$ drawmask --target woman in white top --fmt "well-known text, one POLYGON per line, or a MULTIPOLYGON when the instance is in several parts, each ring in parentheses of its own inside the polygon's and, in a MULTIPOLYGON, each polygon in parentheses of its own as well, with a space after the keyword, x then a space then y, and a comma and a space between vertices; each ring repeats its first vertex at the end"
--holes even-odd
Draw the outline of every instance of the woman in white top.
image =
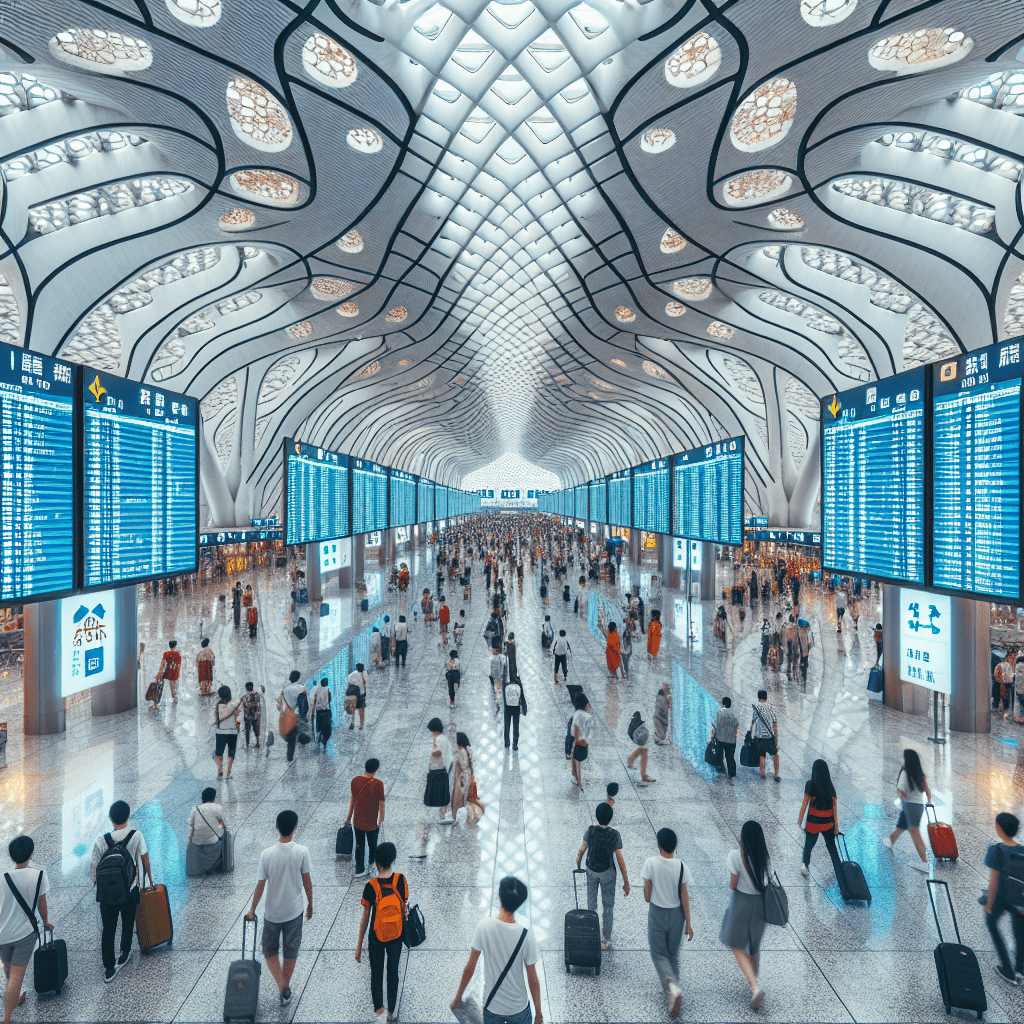
POLYGON ((759 1010, 764 994, 758 983, 759 953, 765 926, 764 892, 770 867, 769 856, 762 828, 758 822, 750 820, 742 825, 739 848, 728 853, 726 864, 730 877, 731 899, 721 926, 719 940, 731 949, 751 988, 750 1009, 759 1010))
POLYGON ((222 807, 216 803, 216 790, 212 787, 208 787, 203 790, 200 804, 192 809, 188 827, 188 843, 186 851, 186 875, 193 877, 204 875, 218 867, 221 861, 221 850, 220 843, 225 831, 225 824, 222 807))
POLYGON ((227 767, 226 778, 230 779, 232 762, 235 756, 239 727, 240 700, 233 700, 230 688, 225 685, 218 688, 218 701, 214 708, 216 737, 215 761, 218 769, 217 779, 223 778, 222 763, 223 754, 227 751, 227 767))
POLYGON ((582 790, 582 763, 588 756, 593 723, 589 702, 584 694, 578 694, 576 700, 577 709, 573 716, 571 723, 571 732, 573 741, 570 753, 571 772, 573 783, 582 790))
POLYGON ((913 862, 911 866, 925 873, 929 870, 926 850, 919 828, 925 809, 925 805, 932 802, 930 787, 923 771, 918 753, 914 749, 904 749, 904 760, 897 781, 897 791, 902 803, 902 809, 895 829, 883 843, 890 850, 905 831, 909 831, 920 858, 918 862, 913 862))
POLYGON ((327 676, 323 677, 313 691, 313 700, 311 706, 311 714, 316 740, 318 744, 322 743, 326 751, 326 745, 332 733, 332 697, 327 676))

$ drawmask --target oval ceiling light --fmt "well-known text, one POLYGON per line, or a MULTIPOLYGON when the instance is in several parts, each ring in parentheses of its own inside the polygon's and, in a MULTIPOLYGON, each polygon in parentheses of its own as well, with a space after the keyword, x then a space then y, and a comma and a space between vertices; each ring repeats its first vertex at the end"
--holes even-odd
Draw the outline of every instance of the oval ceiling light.
POLYGON ((645 373, 655 379, 671 380, 670 375, 657 364, 649 360, 644 360, 642 366, 645 373))
POLYGON ((144 70, 152 64, 153 52, 148 42, 118 32, 98 29, 73 28, 58 33, 49 40, 48 47, 51 55, 59 61, 69 65, 104 74, 119 74, 144 70))
POLYGON ((676 136, 669 128, 655 128, 646 132, 641 136, 640 145, 642 150, 649 153, 660 153, 668 150, 675 144, 676 136))
POLYGON ((267 205, 282 207, 294 206, 299 201, 300 187, 298 181, 279 172, 256 168, 236 172, 230 176, 231 187, 238 194, 252 200, 261 202, 267 205))
POLYGON ((346 136, 346 140, 351 147, 360 152, 368 154, 379 152, 383 147, 383 139, 380 134, 369 128, 361 127, 349 130, 346 136))
POLYGON ((313 324, 309 321, 301 321, 286 328, 288 334, 297 339, 303 339, 311 336, 314 331, 313 324))
POLYGON ((171 14, 184 23, 199 27, 208 27, 217 23, 222 15, 222 0, 166 0, 166 4, 171 14))
POLYGON ((803 218, 785 206, 780 206, 769 212, 767 219, 769 227, 782 231, 794 231, 801 230, 806 226, 803 218))
POLYGON ((856 7, 858 0, 800 0, 800 13, 806 23, 818 27, 826 27, 839 23, 851 15, 856 7))
POLYGON ((723 187, 723 200, 728 206, 739 207, 754 206, 781 196, 791 189, 793 181, 791 175, 784 171, 772 168, 764 168, 749 171, 726 181, 723 187))
POLYGON ((356 81, 358 70, 357 64, 352 54, 332 38, 322 33, 315 33, 308 37, 302 49, 302 61, 304 69, 309 77, 323 85, 333 88, 347 87, 356 81))
POLYGON ((673 229, 669 228, 665 232, 661 239, 660 246, 662 252, 668 254, 674 254, 682 251, 687 244, 684 238, 673 229))
POLYGON ((755 152, 772 147, 783 140, 792 126, 797 107, 797 90, 795 84, 787 78, 779 77, 760 86, 740 104, 733 118, 730 133, 731 140, 735 148, 743 152, 755 152))
POLYGON ((716 40, 706 32, 702 31, 687 39, 666 61, 664 67, 665 77, 670 84, 678 88, 691 88, 710 80, 718 70, 721 58, 721 51, 716 40))
POLYGON ((353 318, 359 315, 359 306, 354 302, 348 301, 343 303, 338 307, 337 311, 340 316, 348 318, 353 318))
POLYGON ((703 301, 710 297, 712 292, 712 283, 710 278, 692 277, 673 282, 673 291, 681 298, 696 302, 703 301))
POLYGON ((877 70, 892 71, 899 75, 934 69, 954 63, 964 58, 973 48, 974 42, 961 31, 953 28, 938 28, 905 32, 878 40, 868 51, 868 63, 877 70))
POLYGON ((665 311, 668 316, 673 317, 678 317, 684 315, 686 311, 686 307, 683 303, 676 301, 671 301, 666 304, 665 311))
POLYGON ((226 91, 226 104, 232 128, 239 139, 254 148, 270 152, 284 151, 290 145, 294 132, 288 113, 275 97, 262 86, 248 78, 236 77, 229 82, 226 91))
POLYGON ((614 314, 618 321, 624 323, 630 323, 636 321, 636 313, 627 307, 621 305, 616 308, 614 314))
POLYGON ((238 232, 252 229, 256 223, 256 216, 251 210, 236 207, 227 211, 220 217, 219 224, 221 231, 238 232))
POLYGON ((734 336, 734 332, 732 328, 725 324, 718 321, 712 321, 707 328, 707 333, 713 337, 723 340, 729 340, 734 336))
POLYGON ((337 247, 343 251, 350 254, 356 254, 362 251, 364 247, 364 242, 359 230, 353 229, 337 241, 337 247))
POLYGON ((328 277, 314 277, 310 284, 310 292, 314 298, 325 302, 334 301, 352 294, 356 289, 356 285, 338 278, 328 277))
MULTIPOLYGON (((388 311, 385 317, 386 322, 391 323, 400 323, 407 319, 408 315, 408 309, 404 306, 397 306, 388 311)), ((398 365, 406 365, 409 361, 400 361, 398 365)))

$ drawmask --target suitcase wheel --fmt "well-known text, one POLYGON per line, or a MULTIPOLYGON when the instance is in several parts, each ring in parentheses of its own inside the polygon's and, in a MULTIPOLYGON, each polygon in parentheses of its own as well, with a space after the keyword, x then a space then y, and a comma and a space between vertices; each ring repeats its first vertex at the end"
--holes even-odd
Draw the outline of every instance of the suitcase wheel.
POLYGON ((600 975, 601 971, 601 968, 602 967, 598 966, 594 968, 594 975, 596 976, 600 975))

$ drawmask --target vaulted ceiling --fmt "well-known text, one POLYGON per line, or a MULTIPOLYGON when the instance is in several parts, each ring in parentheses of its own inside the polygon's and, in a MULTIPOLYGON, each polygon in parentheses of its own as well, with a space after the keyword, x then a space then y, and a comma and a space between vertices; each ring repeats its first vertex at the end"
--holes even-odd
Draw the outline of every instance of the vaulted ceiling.
POLYGON ((1021 177, 1024 129, 1024 72, 1019 0, 340 0, 0 0, 0 275, 0 340, 145 379, 204 400, 203 486, 208 519, 224 526, 278 505, 282 438, 296 437, 454 484, 507 452, 555 473, 568 485, 723 436, 748 437, 748 507, 781 524, 808 524, 818 494, 817 401, 821 395, 1024 331, 1021 177))

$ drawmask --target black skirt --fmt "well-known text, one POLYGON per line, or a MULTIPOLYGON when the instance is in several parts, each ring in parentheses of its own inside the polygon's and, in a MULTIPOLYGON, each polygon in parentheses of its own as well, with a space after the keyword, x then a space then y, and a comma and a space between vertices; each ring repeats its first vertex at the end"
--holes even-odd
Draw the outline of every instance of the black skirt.
POLYGON ((440 808, 448 806, 451 801, 449 775, 446 769, 434 769, 428 771, 424 797, 424 806, 440 808))

